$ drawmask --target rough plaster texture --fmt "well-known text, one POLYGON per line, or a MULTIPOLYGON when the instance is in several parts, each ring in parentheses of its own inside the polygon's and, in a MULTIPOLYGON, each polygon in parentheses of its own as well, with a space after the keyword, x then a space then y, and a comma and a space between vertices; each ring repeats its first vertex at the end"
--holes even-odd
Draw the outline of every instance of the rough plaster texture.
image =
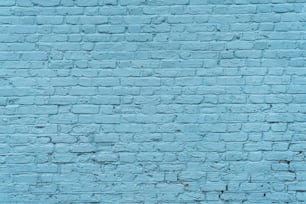
POLYGON ((303 203, 306 199, 306 165, 305 161, 306 137, 306 70, 305 66, 306 46, 306 0, 0 0, 0 196, 0 203, 62 204, 79 203, 154 203, 303 203))

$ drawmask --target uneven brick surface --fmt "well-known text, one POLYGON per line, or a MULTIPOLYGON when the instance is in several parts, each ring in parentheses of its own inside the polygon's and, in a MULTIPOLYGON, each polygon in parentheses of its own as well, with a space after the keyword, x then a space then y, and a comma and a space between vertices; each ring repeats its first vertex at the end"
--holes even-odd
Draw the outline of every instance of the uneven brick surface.
POLYGON ((306 199, 306 165, 305 161, 306 137, 306 70, 305 66, 306 34, 306 0, 0 0, 0 203, 28 204, 112 203, 143 203, 147 204, 184 203, 304 203, 306 199))

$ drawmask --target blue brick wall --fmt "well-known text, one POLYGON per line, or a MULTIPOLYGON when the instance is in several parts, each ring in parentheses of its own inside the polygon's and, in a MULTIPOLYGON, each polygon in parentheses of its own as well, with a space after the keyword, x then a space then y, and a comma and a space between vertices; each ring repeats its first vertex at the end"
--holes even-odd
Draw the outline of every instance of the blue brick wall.
POLYGON ((305 66, 306 46, 306 0, 37 0, 0 0, 0 196, 0 204, 13 204, 124 203, 155 204, 170 203, 304 203, 306 199, 306 167, 305 158, 306 142, 306 70, 305 66))

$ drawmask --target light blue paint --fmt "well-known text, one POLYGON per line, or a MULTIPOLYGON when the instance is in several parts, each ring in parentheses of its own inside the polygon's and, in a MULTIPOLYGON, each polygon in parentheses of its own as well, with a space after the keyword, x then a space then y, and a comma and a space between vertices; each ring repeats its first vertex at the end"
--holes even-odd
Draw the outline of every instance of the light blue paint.
POLYGON ((305 16, 305 0, 116 0, 0 0, 0 204, 73 203, 209 203, 303 203, 306 199, 306 186, 305 141, 306 121, 305 16))

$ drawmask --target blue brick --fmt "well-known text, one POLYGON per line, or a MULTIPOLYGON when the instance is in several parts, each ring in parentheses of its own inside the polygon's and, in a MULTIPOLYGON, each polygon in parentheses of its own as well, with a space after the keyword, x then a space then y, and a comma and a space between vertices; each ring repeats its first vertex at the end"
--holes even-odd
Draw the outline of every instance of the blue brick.
POLYGON ((89 1, 76 0, 75 2, 77 6, 97 6, 98 4, 98 0, 87 0, 89 1))
POLYGON ((59 6, 60 2, 60 0, 52 0, 48 1, 40 0, 31 0, 31 2, 35 5, 47 7, 55 6, 59 6))
POLYGON ((303 32, 305 17, 302 0, 170 0, 164 1, 156 0, 2 0, 0 4, 0 86, 0 182, 0 203, 102 203, 301 203, 305 200, 304 145, 306 125, 305 112, 305 63, 303 58, 305 47, 303 32))
POLYGON ((95 156, 94 156, 93 160, 97 162, 116 162, 118 160, 118 156, 115 155, 115 154, 100 152, 102 153, 100 153, 95 156))
POLYGON ((246 141, 248 136, 247 135, 246 133, 224 133, 226 134, 222 134, 220 138, 221 140, 226 141, 233 141, 231 142, 238 141, 246 141))
POLYGON ((37 16, 36 18, 36 22, 38 25, 53 24, 62 24, 64 19, 63 17, 51 16, 50 17, 48 16, 49 17, 43 16, 37 16))
POLYGON ((98 106, 90 105, 74 105, 72 108, 72 112, 75 113, 80 113, 84 114, 85 113, 89 114, 98 113, 99 109, 99 107, 98 106))

